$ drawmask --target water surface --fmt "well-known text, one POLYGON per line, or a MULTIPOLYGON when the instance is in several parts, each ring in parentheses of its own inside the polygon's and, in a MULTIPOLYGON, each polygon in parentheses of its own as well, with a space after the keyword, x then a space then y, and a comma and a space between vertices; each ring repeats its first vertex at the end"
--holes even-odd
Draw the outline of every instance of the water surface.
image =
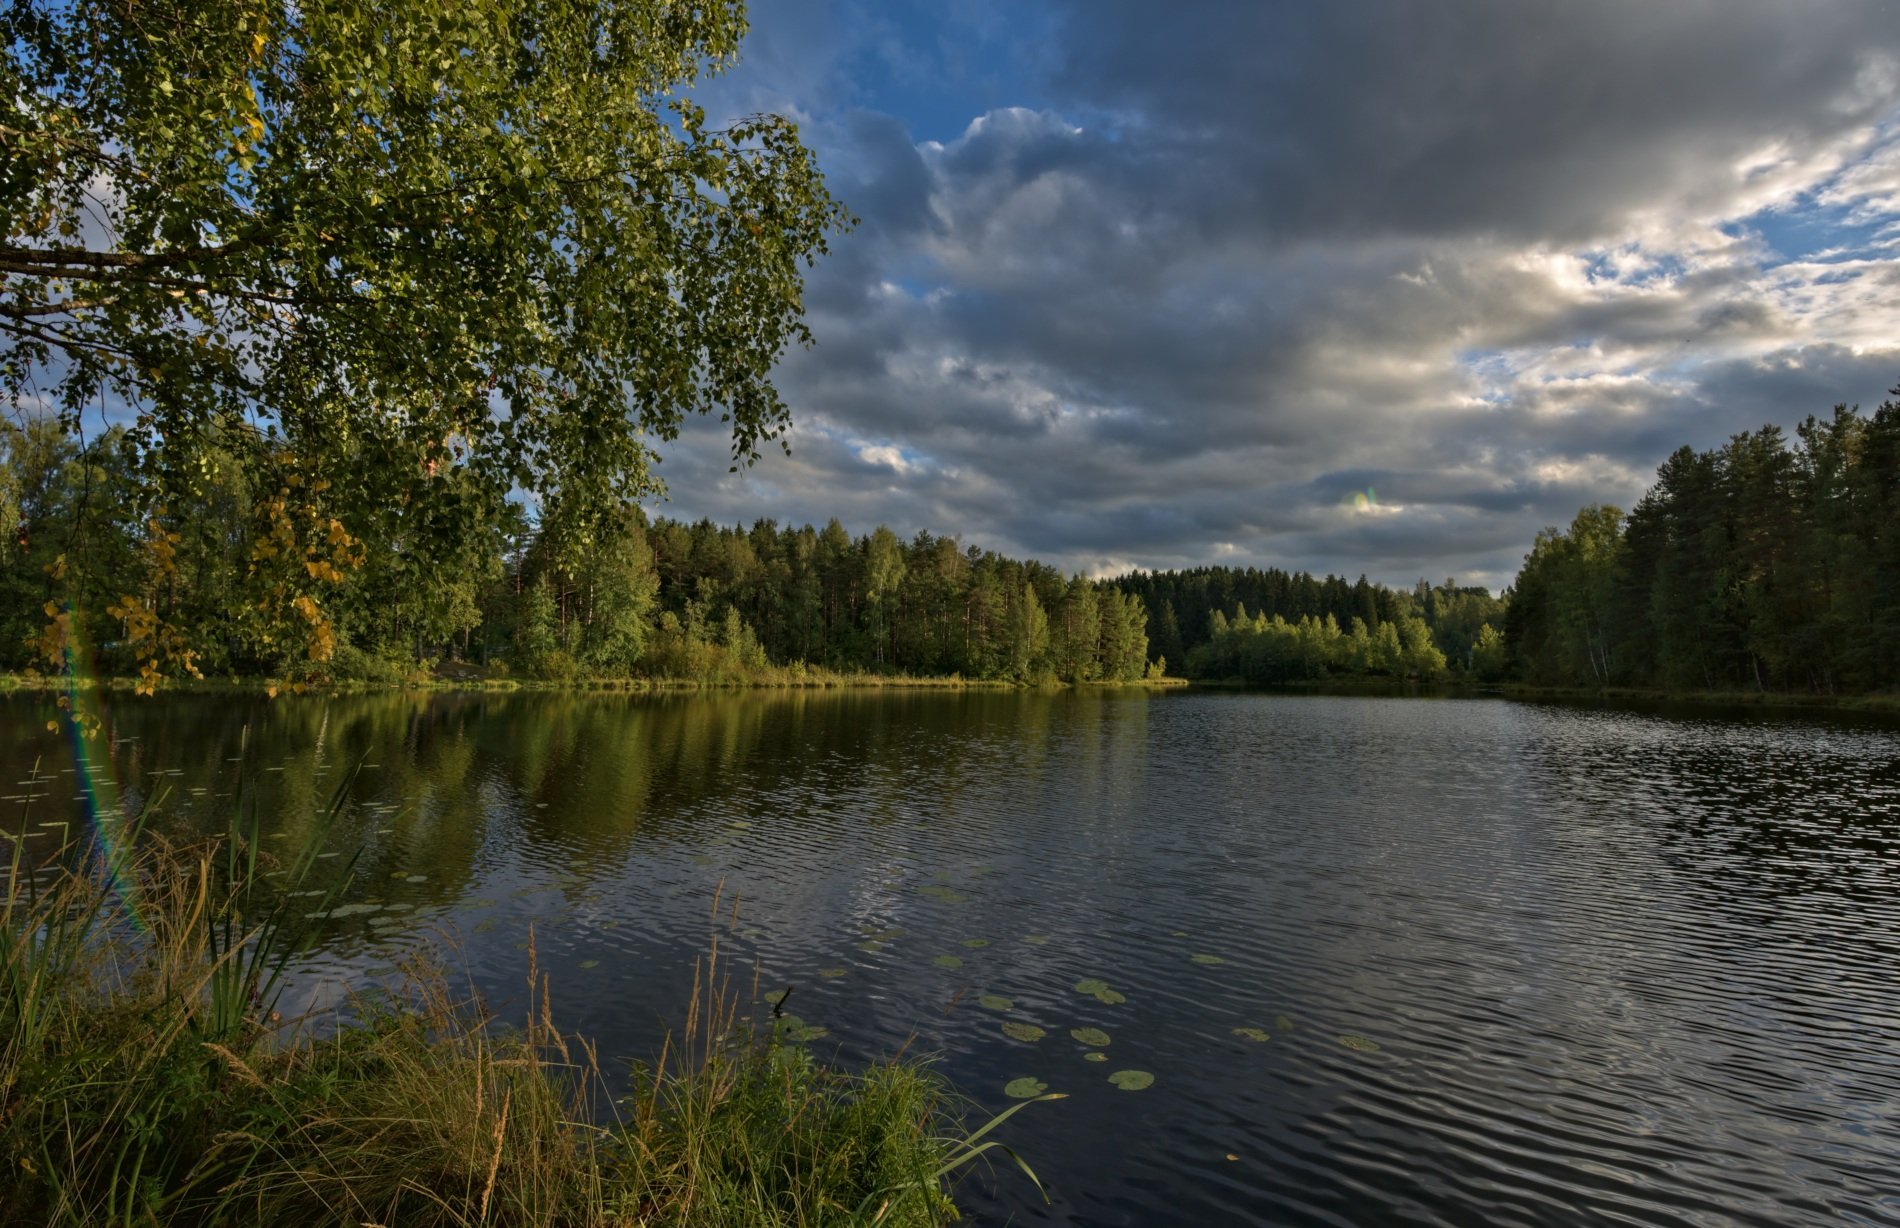
MULTIPOLYGON (((188 696, 113 704, 104 735, 129 802, 161 792, 176 823, 216 825, 233 784, 241 736, 287 842, 355 763, 355 818, 336 851, 363 848, 348 908, 298 990, 317 1001, 386 971, 403 951, 453 935, 473 985, 504 1013, 519 1008, 530 927, 561 1018, 618 1058, 650 1057, 681 1009, 693 962, 711 937, 824 1035, 813 1047, 848 1064, 922 1050, 988 1111, 1005 1107, 1004 1084, 1028 1075, 1071 1098, 1028 1108, 1007 1131, 1050 1188, 1051 1205, 1005 1169, 960 1188, 975 1222, 1087 1224, 1900 1223, 1900 730, 1869 719, 1638 712, 1491 701, 1131 693, 772 693, 661 699, 605 695, 343 696, 285 701, 188 696), (1148 1071, 1153 1086, 1125 1092, 1109 1076, 1148 1071), (1009 1037, 1005 1021, 1045 1030, 1034 1043, 1009 1037)), ((42 838, 77 815, 70 751, 44 728, 43 700, 0 699, 0 779, 3 811, 42 838)))

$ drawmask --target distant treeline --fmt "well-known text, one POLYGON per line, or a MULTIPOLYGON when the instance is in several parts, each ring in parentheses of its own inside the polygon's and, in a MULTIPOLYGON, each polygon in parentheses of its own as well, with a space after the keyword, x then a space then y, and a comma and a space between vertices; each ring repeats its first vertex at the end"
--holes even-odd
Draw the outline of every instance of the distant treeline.
POLYGON ((812 669, 1011 680, 1129 680, 1160 672, 1270 684, 1344 677, 1517 679, 1534 684, 1859 692, 1900 687, 1900 406, 1889 401, 1868 418, 1846 408, 1799 425, 1793 447, 1773 425, 1706 452, 1678 450, 1632 513, 1592 505, 1568 529, 1540 533, 1512 589, 1499 596, 1449 580, 1408 590, 1274 569, 1208 567, 1095 580, 923 532, 906 541, 885 527, 855 537, 834 520, 822 528, 651 520, 636 506, 584 526, 530 520, 519 506, 458 502, 453 471, 426 507, 325 508, 322 482, 302 480, 255 438, 211 448, 191 506, 149 508, 134 449, 115 431, 81 444, 52 423, 0 424, 0 670, 43 665, 50 621, 64 617, 105 673, 135 673, 170 644, 208 673, 397 680, 448 658, 523 677, 762 680, 812 669))
POLYGON ((1655 485, 1626 517, 1613 506, 1582 509, 1567 531, 1541 532, 1518 577, 1506 622, 1506 640, 1514 670, 1527 682, 1587 686, 1624 685, 1681 691, 1746 689, 1840 693, 1900 688, 1900 405, 1889 400, 1868 418, 1844 406, 1799 424, 1793 446, 1776 425, 1735 436, 1725 446, 1700 453, 1684 446, 1661 465, 1655 485))
POLYGON ((147 625, 141 652, 129 638, 146 614, 176 632, 204 673, 398 680, 430 662, 453 659, 526 678, 644 677, 741 681, 808 669, 1012 680, 1132 680, 1159 671, 1267 682, 1343 673, 1432 675, 1468 664, 1485 622, 1501 623, 1501 604, 1480 589, 1419 585, 1414 593, 1272 570, 1212 568, 1094 580, 923 532, 906 541, 885 527, 853 537, 835 519, 821 529, 762 520, 748 528, 647 518, 636 506, 586 528, 530 521, 518 506, 457 505, 451 475, 431 508, 321 509, 316 483, 285 476, 255 438, 212 449, 191 507, 146 508, 136 458, 123 436, 110 431, 83 445, 48 422, 0 427, 0 669, 35 667, 52 610, 65 612, 105 673, 136 673, 156 636, 147 625), (321 620, 295 597, 284 576, 322 579, 321 620), (315 631, 287 636, 271 605, 288 600, 315 631))
POLYGON ((1452 672, 1489 680, 1503 678, 1505 666, 1501 634, 1505 603, 1481 587, 1460 586, 1452 579, 1433 587, 1421 579, 1411 591, 1389 589, 1361 577, 1355 582, 1276 569, 1207 567, 1182 571, 1134 572, 1113 582, 1125 592, 1138 596, 1146 609, 1152 649, 1192 678, 1270 684, 1320 680, 1343 675, 1429 680, 1452 672))

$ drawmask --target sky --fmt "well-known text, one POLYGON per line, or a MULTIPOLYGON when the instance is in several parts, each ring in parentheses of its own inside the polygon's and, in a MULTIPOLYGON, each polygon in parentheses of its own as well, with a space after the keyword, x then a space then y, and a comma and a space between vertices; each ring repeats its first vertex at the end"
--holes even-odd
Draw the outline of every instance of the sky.
POLYGON ((1097 575, 1208 564, 1276 566, 1409 585, 1418 578, 1505 586, 1537 531, 1596 501, 1632 507, 1670 451, 1854 403, 1871 411, 1900 380, 1900 7, 1890 0, 1696 0, 1221 2, 1214 0, 756 0, 741 63, 696 95, 715 118, 768 110, 793 117, 857 224, 808 275, 806 304, 816 346, 787 355, 776 378, 795 420, 787 444, 735 476, 718 423, 699 423, 663 450, 664 515, 748 524, 757 518, 956 535, 965 543, 1097 575))

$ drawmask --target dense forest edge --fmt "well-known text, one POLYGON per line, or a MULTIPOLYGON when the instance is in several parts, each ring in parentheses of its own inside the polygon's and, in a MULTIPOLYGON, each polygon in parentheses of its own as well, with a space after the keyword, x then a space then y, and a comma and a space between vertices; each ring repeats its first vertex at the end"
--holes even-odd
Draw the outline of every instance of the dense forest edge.
POLYGON ((941 686, 1196 681, 1278 686, 1362 681, 1471 683, 1549 689, 1836 699, 1900 690, 1900 405, 1889 400, 1869 416, 1843 405, 1786 433, 1771 424, 1708 451, 1677 450, 1632 512, 1595 504, 1537 537, 1513 586, 1498 594, 1451 580, 1405 588, 1269 568, 1208 567, 1095 579, 924 532, 906 540, 884 526, 854 537, 841 524, 724 526, 650 517, 632 503, 582 533, 535 521, 518 503, 449 535, 437 524, 420 533, 399 507, 357 515, 348 567, 311 563, 334 574, 319 651, 258 615, 260 564, 274 552, 285 492, 258 488, 254 464, 211 464, 196 507, 169 509, 164 528, 145 510, 133 446, 116 430, 82 443, 50 421, 0 425, 0 669, 31 675, 49 618, 64 616, 101 678, 154 672, 128 614, 161 611, 166 630, 190 641, 198 673, 217 680, 278 679, 304 684, 941 686))

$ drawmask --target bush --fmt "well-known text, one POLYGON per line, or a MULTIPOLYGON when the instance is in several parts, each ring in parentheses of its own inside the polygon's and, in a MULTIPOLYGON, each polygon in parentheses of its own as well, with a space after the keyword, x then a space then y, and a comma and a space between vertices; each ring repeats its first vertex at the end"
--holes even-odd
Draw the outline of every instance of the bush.
POLYGON ((369 652, 348 643, 339 643, 328 663, 328 669, 332 678, 339 681, 390 684, 399 684, 406 681, 416 673, 416 666, 409 659, 384 652, 369 652))

